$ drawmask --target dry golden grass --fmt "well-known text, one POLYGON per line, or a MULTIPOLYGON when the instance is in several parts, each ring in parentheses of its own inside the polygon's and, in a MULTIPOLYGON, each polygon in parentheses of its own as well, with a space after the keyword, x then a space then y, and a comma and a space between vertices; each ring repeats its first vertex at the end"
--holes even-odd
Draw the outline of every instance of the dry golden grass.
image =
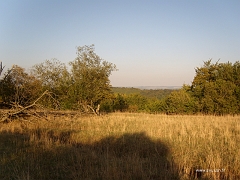
POLYGON ((209 116, 173 116, 144 114, 118 113, 114 113, 98 117, 94 116, 72 117, 51 117, 50 123, 44 120, 27 122, 23 121, 16 121, 6 124, 0 124, 0 179, 116 179, 233 179, 231 180, 240 179, 240 117, 225 116, 221 117, 209 116))

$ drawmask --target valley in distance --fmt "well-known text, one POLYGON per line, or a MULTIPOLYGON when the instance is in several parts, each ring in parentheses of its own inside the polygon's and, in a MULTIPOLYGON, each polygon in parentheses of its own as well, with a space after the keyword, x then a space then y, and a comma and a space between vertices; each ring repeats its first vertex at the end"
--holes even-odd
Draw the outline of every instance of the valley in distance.
POLYGON ((174 89, 178 90, 176 89, 181 89, 182 86, 132 86, 124 87, 114 86, 117 88, 135 88, 143 90, 154 90, 163 89, 167 89, 176 90, 174 89))

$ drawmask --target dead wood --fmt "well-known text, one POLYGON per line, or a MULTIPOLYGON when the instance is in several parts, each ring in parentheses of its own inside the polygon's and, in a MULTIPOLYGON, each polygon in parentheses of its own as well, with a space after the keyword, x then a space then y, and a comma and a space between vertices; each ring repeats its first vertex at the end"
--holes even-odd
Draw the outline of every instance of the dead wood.
POLYGON ((2 62, 0 62, 0 76, 1 74, 2 73, 5 66, 2 66, 2 62))
POLYGON ((22 106, 16 103, 11 104, 12 108, 12 110, 8 112, 2 112, 2 117, 0 121, 1 122, 7 122, 11 121, 15 119, 19 119, 20 117, 33 116, 41 119, 44 118, 45 120, 49 120, 46 117, 42 116, 39 115, 36 111, 37 110, 33 110, 33 107, 39 108, 40 107, 37 103, 42 97, 49 94, 48 90, 47 90, 31 104, 25 107, 22 106))
POLYGON ((94 106, 91 100, 91 103, 87 103, 86 101, 79 101, 78 104, 78 109, 81 113, 85 114, 84 113, 88 114, 92 112, 94 115, 100 115, 99 110, 100 112, 100 104, 98 104, 97 109, 96 107, 96 111, 93 106, 94 106))
POLYGON ((94 108, 89 105, 87 105, 88 109, 89 107, 95 115, 98 115, 96 111, 95 112, 94 108))

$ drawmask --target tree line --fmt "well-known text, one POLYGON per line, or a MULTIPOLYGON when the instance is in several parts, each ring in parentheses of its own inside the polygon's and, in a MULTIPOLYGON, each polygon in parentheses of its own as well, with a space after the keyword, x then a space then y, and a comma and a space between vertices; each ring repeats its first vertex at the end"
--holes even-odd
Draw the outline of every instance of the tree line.
POLYGON ((165 97, 175 90, 176 89, 142 89, 131 87, 112 87, 112 91, 117 94, 117 93, 122 94, 128 94, 126 95, 133 94, 139 94, 143 96, 144 97, 150 98, 154 98, 161 99, 165 97))
POLYGON ((202 67, 197 67, 195 70, 196 73, 191 85, 183 85, 181 89, 172 91, 171 93, 161 98, 152 98, 144 96, 139 93, 131 94, 115 94, 116 98, 114 103, 113 103, 113 107, 121 107, 120 110, 124 111, 137 112, 163 113, 170 114, 200 114, 223 115, 230 114, 232 115, 240 113, 240 65, 239 61, 232 63, 231 62, 223 63, 215 62, 217 63, 212 63, 212 60, 209 60, 204 63, 202 67))
MULTIPOLYGON (((138 90, 134 89, 135 93, 125 93, 120 89, 115 89, 111 87, 109 78, 112 72, 118 70, 115 65, 100 58, 95 52, 94 44, 89 46, 82 46, 77 47, 77 57, 67 65, 56 59, 48 60, 42 63, 34 65, 30 70, 26 70, 18 65, 14 65, 3 74, 0 81, 0 90, 1 104, 10 107, 14 104, 21 106, 27 106, 48 90, 50 96, 46 96, 39 101, 42 107, 50 109, 73 110, 78 110, 98 114, 99 110, 103 112, 113 112, 117 111, 138 112, 176 114, 211 114, 215 115, 236 114, 240 114, 240 64, 238 61, 234 63, 226 62, 228 63, 212 63, 212 59, 204 62, 203 66, 195 69, 196 73, 191 85, 183 85, 181 89, 177 90, 163 90, 159 91, 153 90, 138 90)), ((3 69, 1 63, 1 73, 3 69)))
POLYGON ((105 99, 111 98, 112 95, 109 77, 113 71, 117 70, 115 65, 100 58, 94 51, 95 49, 93 45, 88 46, 77 47, 77 56, 73 61, 69 62, 69 66, 56 59, 48 60, 42 63, 34 65, 28 72, 23 68, 15 65, 4 74, 0 82, 0 94, 3 104, 10 106, 16 104, 19 106, 27 106, 33 102, 33 101, 47 90, 49 95, 41 99, 40 103, 43 107, 51 109, 59 109, 66 110, 64 109, 80 110, 86 112, 91 111, 98 114, 101 102, 105 99))

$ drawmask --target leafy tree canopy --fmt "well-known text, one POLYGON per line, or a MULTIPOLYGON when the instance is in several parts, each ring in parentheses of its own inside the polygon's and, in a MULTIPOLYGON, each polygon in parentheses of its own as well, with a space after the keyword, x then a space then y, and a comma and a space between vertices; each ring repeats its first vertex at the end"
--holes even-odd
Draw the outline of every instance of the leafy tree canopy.
POLYGON ((2 97, 3 102, 7 103, 8 104, 14 104, 21 105, 26 106, 24 105, 29 105, 29 103, 39 95, 39 89, 41 89, 41 84, 39 80, 38 80, 33 76, 28 74, 25 70, 25 69, 20 67, 16 65, 13 65, 13 67, 5 73, 3 78, 1 81, 1 89, 0 93, 2 97))
POLYGON ((239 61, 234 64, 229 62, 225 63, 218 63, 218 60, 216 63, 212 63, 210 58, 210 60, 205 62, 203 66, 204 67, 196 68, 196 74, 193 81, 191 86, 192 94, 199 101, 200 107, 200 111, 204 113, 211 114, 234 114, 240 110, 238 106, 239 98, 236 93, 239 92, 239 83, 238 85, 240 73, 239 68, 240 70, 239 61))
POLYGON ((111 95, 111 87, 109 77, 111 74, 111 72, 117 70, 115 65, 100 58, 94 51, 94 44, 89 46, 81 46, 77 47, 77 56, 75 60, 70 63, 71 69, 71 73, 73 80, 74 96, 77 101, 84 107, 89 106, 96 108, 101 102, 103 100, 111 95))

